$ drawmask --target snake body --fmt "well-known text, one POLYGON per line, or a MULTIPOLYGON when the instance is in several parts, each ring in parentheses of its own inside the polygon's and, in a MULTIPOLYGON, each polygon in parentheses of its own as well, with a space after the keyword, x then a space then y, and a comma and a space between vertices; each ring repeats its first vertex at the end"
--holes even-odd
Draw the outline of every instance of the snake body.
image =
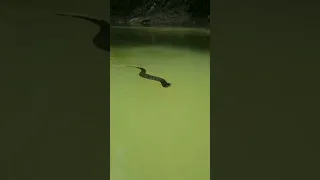
MULTIPOLYGON (((99 32, 97 33, 93 39, 93 42, 96 47, 100 49, 105 51, 110 52, 110 24, 104 20, 102 20, 92 17, 77 14, 67 13, 56 13, 56 15, 62 16, 66 16, 83 19, 91 22, 99 26, 100 28, 99 32)), ((151 80, 157 81, 161 83, 162 87, 166 87, 166 88, 171 86, 171 83, 168 83, 165 79, 155 76, 146 73, 146 69, 136 66, 128 65, 125 67, 132 67, 137 68, 141 70, 139 74, 140 77, 145 78, 151 80)))
POLYGON ((56 15, 62 16, 66 16, 83 19, 91 22, 99 26, 100 28, 99 32, 97 33, 93 39, 93 42, 96 47, 100 49, 105 51, 110 52, 110 25, 107 21, 98 19, 93 17, 86 16, 77 14, 65 13, 56 13, 56 15))
POLYGON ((138 66, 128 65, 126 66, 128 67, 132 67, 137 68, 141 70, 139 74, 140 77, 145 78, 151 80, 157 81, 161 83, 162 87, 165 87, 166 88, 171 86, 171 83, 168 83, 165 79, 155 76, 151 75, 146 73, 146 69, 143 68, 138 66))

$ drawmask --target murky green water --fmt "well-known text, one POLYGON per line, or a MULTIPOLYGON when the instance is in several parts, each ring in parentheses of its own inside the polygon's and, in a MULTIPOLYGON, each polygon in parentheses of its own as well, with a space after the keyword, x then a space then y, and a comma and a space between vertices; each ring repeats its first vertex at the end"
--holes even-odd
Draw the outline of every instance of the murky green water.
POLYGON ((111 123, 111 180, 209 180, 209 160, 210 82, 210 71, 209 32, 205 30, 162 28, 143 28, 139 29, 127 28, 113 28, 112 35, 111 87, 111 123), (173 84, 168 88, 164 88, 157 82, 140 78, 138 69, 127 67, 121 67, 121 65, 136 65, 144 67, 149 74, 159 76, 173 84))

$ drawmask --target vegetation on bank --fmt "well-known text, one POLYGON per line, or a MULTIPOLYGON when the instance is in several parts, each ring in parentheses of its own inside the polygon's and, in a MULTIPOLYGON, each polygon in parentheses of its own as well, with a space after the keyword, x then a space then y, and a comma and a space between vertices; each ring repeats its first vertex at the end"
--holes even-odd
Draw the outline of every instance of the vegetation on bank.
POLYGON ((141 25, 166 25, 195 26, 199 25, 202 26, 208 24, 209 20, 210 6, 210 0, 133 0, 120 0, 115 0, 111 2, 111 20, 112 24, 116 24, 141 25))

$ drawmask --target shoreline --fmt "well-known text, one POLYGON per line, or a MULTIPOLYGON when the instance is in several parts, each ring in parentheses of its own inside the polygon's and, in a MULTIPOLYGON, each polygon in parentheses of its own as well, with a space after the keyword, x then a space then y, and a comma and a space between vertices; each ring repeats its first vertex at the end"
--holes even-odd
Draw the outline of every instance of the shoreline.
MULTIPOLYGON (((125 17, 112 17, 111 16, 110 21, 111 26, 116 27, 158 27, 163 28, 161 27, 168 28, 175 28, 173 27, 180 28, 197 28, 210 29, 210 23, 207 18, 201 17, 191 17, 186 20, 185 19, 182 23, 181 21, 179 22, 171 21, 170 18, 166 18, 169 20, 160 22, 158 21, 153 21, 146 23, 145 23, 141 21, 136 21, 132 22, 132 20, 127 21, 125 17)), ((142 18, 135 18, 138 19, 144 19, 142 18)))
POLYGON ((143 26, 131 25, 126 25, 120 24, 122 25, 111 25, 111 28, 118 29, 124 28, 139 29, 154 29, 158 31, 170 31, 174 30, 178 31, 185 30, 194 30, 198 31, 201 30, 206 32, 210 32, 210 27, 206 26, 207 27, 201 26, 180 26, 156 25, 143 26))

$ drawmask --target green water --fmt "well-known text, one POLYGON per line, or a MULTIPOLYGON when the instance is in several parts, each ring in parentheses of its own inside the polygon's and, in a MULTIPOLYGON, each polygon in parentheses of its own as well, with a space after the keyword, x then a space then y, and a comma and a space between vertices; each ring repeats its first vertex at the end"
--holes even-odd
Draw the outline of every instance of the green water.
POLYGON ((111 120, 110 124, 111 134, 110 142, 111 158, 110 164, 111 170, 111 180, 205 180, 209 179, 210 111, 210 69, 209 32, 205 30, 164 28, 113 28, 112 33, 112 56, 110 77, 111 85, 111 120), (159 82, 147 80, 138 76, 139 69, 120 66, 128 64, 142 66, 150 74, 162 77, 173 85, 168 88, 163 88, 159 82))

